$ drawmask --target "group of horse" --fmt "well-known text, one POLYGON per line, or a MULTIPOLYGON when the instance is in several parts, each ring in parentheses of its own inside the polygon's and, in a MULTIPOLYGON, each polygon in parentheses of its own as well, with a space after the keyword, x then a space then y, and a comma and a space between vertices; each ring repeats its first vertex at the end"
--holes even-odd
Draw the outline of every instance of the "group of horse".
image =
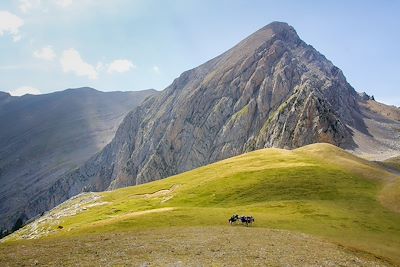
POLYGON ((228 221, 231 225, 236 224, 238 222, 239 222, 247 226, 252 225, 252 222, 253 224, 255 220, 254 217, 250 216, 240 216, 236 214, 235 214, 231 216, 231 217, 228 221))

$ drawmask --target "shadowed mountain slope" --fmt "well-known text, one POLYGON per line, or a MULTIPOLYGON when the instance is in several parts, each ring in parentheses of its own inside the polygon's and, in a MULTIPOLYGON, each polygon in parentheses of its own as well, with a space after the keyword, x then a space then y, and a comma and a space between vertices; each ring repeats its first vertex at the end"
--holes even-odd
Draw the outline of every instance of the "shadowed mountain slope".
POLYGON ((147 97, 154 94, 155 90, 149 90, 134 92, 102 92, 89 88, 78 88, 42 95, 26 95, 19 97, 13 97, 6 93, 0 93, 0 222, 0 228, 10 230, 19 219, 21 223, 29 217, 23 214, 28 201, 48 190, 63 173, 82 164, 111 141, 119 124, 125 115, 147 97))

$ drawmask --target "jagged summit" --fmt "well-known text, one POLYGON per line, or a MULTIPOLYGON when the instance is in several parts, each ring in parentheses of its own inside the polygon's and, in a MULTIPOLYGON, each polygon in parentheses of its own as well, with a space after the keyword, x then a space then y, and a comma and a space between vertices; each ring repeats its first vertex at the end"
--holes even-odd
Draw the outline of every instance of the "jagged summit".
POLYGON ((295 29, 287 23, 286 22, 274 21, 260 29, 259 31, 263 31, 270 30, 274 33, 276 34, 280 34, 288 36, 293 37, 299 38, 295 29))
POLYGON ((278 21, 274 21, 264 26, 262 29, 266 28, 270 28, 274 30, 274 31, 289 30, 294 30, 294 28, 287 23, 285 22, 278 21))
MULTIPOLYGON (((63 176, 46 192, 32 200, 25 213, 31 217, 83 191, 98 191, 139 184, 163 178, 249 151, 267 147, 294 148, 323 141, 347 149, 365 149, 365 140, 376 140, 380 132, 369 132, 368 107, 360 105, 361 98, 347 81, 341 70, 312 47, 301 40, 294 29, 286 23, 274 22, 257 31, 223 54, 191 70, 184 72, 159 94, 149 98, 125 117, 111 143, 82 166, 63 176)), ((400 151, 399 143, 390 141, 399 134, 392 133, 377 142, 378 149, 400 151)), ((385 119, 387 129, 400 128, 400 123, 385 119)), ((379 120, 381 115, 376 113, 374 119, 379 120)))
POLYGON ((293 27, 289 26, 287 23, 281 22, 274 22, 265 26, 249 36, 230 49, 226 52, 200 66, 200 68, 203 66, 211 67, 215 68, 220 67, 222 72, 228 67, 238 63, 238 61, 242 60, 247 57, 257 52, 256 50, 269 46, 275 42, 279 40, 286 43, 290 43, 294 45, 300 44, 302 42, 293 27))
POLYGON ((361 92, 360 94, 359 92, 359 97, 360 95, 361 99, 366 101, 367 100, 375 100, 373 95, 371 96, 369 95, 365 92, 361 92))

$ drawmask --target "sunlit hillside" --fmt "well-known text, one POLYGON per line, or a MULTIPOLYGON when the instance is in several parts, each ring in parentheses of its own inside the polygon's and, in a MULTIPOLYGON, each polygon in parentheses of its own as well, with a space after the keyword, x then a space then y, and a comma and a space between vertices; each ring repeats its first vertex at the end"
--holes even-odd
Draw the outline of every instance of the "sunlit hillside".
POLYGON ((89 264, 91 260, 102 260, 115 264, 125 264, 130 261, 139 262, 149 261, 163 264, 180 261, 187 264, 204 263, 222 264, 239 259, 256 265, 266 259, 256 258, 259 252, 263 255, 269 255, 269 262, 280 264, 322 264, 326 263, 352 265, 400 264, 400 232, 399 195, 399 177, 385 170, 377 164, 360 159, 336 147, 325 144, 315 144, 291 151, 279 149, 263 149, 225 160, 159 181, 109 192, 83 194, 57 207, 38 220, 9 236, 0 247, 0 262, 19 264, 37 259, 38 263, 55 264, 61 261, 72 264, 79 262, 89 264), (255 223, 250 227, 228 224, 228 219, 234 213, 255 216, 255 223), (166 257, 171 250, 176 252, 173 259, 166 257), (40 239, 25 241, 18 239, 40 239), (24 249, 16 250, 22 244, 24 249))

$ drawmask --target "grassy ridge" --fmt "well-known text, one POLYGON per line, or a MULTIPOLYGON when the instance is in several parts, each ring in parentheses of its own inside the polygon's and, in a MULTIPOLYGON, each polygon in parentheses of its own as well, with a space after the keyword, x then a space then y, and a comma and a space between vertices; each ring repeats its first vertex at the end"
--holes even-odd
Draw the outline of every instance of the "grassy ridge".
POLYGON ((382 163, 389 167, 394 169, 400 172, 400 156, 396 157, 394 157, 386 160, 382 163))
MULTIPOLYGON (((358 158, 330 145, 316 144, 292 151, 276 149, 265 149, 245 154, 162 180, 140 186, 125 188, 109 192, 100 193, 102 205, 92 207, 76 215, 67 217, 60 222, 62 229, 54 228, 55 233, 47 238, 61 238, 115 232, 133 231, 172 226, 184 227, 201 226, 223 226, 227 224, 227 219, 234 213, 254 215, 256 219, 255 227, 285 229, 315 235, 351 248, 368 252, 400 264, 400 214, 395 212, 400 191, 396 185, 398 179, 375 164, 358 158)), ((14 238, 19 238, 17 233, 14 238)))

